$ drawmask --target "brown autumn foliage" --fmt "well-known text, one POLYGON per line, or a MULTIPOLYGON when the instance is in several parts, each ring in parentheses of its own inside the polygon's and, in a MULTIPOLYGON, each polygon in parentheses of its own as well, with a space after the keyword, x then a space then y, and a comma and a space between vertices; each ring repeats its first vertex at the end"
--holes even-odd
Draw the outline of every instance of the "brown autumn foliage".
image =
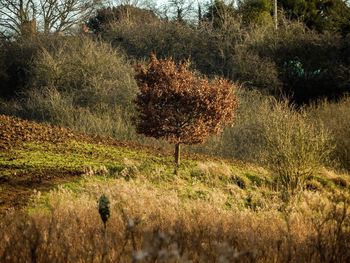
POLYGON ((223 126, 232 122, 237 101, 233 93, 233 84, 222 78, 210 80, 206 77, 201 77, 194 74, 189 68, 190 63, 187 61, 177 64, 171 59, 157 59, 155 55, 151 55, 151 59, 148 65, 144 66, 137 66, 135 79, 136 78, 139 88, 139 92, 135 101, 138 113, 138 117, 135 121, 137 132, 158 139, 164 139, 176 145, 175 152, 175 161, 178 166, 179 162, 179 144, 193 144, 202 143, 208 138, 210 134, 216 134, 222 131, 223 126))
POLYGON ((76 141, 90 143, 95 143, 105 145, 111 145, 124 147, 128 147, 134 149, 147 149, 151 151, 155 151, 155 147, 147 147, 136 142, 117 140, 110 137, 103 137, 98 135, 94 136, 77 132, 68 128, 57 126, 47 123, 39 123, 32 121, 25 120, 20 118, 0 114, 0 152, 13 148, 27 142, 38 143, 65 143, 71 141, 76 141))

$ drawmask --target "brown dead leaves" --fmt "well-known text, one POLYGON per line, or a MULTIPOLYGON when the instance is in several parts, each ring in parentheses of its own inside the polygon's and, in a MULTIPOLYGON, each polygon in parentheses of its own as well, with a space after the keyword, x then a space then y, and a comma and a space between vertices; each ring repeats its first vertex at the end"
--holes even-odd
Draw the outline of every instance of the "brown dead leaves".
POLYGON ((150 63, 146 66, 140 66, 136 69, 137 73, 135 77, 138 83, 140 91, 135 101, 139 116, 135 121, 138 132, 147 136, 165 139, 172 143, 180 143, 191 144, 202 143, 211 134, 216 134, 222 131, 223 126, 232 123, 237 102, 233 92, 234 87, 232 83, 224 79, 220 78, 209 80, 205 77, 198 76, 189 70, 189 62, 187 61, 177 65, 172 59, 159 60, 152 54, 150 63))
POLYGON ((75 138, 78 139, 82 139, 83 135, 79 135, 75 134, 70 130, 63 128, 59 127, 55 127, 50 125, 41 124, 12 117, 3 115, 0 115, 0 148, 5 149, 9 148, 17 144, 24 142, 34 141, 47 142, 63 142, 68 141, 75 138))

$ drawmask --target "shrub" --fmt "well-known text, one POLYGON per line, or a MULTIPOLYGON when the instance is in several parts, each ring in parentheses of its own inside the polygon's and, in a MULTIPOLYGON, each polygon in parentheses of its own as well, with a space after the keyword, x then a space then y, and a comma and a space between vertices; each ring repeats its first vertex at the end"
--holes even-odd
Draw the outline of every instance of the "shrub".
POLYGON ((128 55, 137 59, 146 59, 152 51, 159 57, 164 58, 172 57, 175 61, 180 62, 181 60, 191 58, 192 63, 192 67, 204 74, 211 76, 218 75, 223 76, 232 80, 235 70, 233 66, 233 60, 234 44, 239 41, 244 33, 241 29, 239 21, 230 21, 229 25, 225 26, 226 30, 220 31, 214 30, 205 23, 197 28, 184 23, 180 23, 164 21, 159 22, 144 24, 118 23, 114 24, 109 31, 102 34, 105 41, 111 42, 113 46, 123 48, 128 55))
POLYGON ((18 108, 12 108, 10 113, 14 113, 19 116, 40 121, 47 122, 64 127, 68 127, 80 132, 104 136, 109 136, 121 139, 129 139, 135 137, 135 133, 130 121, 128 121, 130 118, 129 113, 125 112, 119 106, 111 106, 104 111, 100 110, 96 110, 86 107, 77 106, 73 101, 72 96, 68 93, 59 92, 56 88, 45 88, 40 90, 34 89, 27 92, 27 97, 20 105, 16 104, 18 108))
MULTIPOLYGON (((272 27, 257 27, 250 30, 246 37, 240 45, 236 46, 242 54, 248 53, 250 57, 254 58, 254 65, 259 60, 263 62, 273 70, 273 74, 259 77, 260 73, 254 67, 250 67, 250 60, 243 61, 239 63, 240 67, 246 70, 242 72, 243 76, 252 75, 252 84, 259 86, 273 76, 278 78, 271 82, 271 87, 264 87, 268 90, 279 90, 291 97, 294 102, 300 104, 307 103, 317 99, 326 97, 331 99, 335 99, 344 95, 349 89, 349 84, 348 79, 350 67, 346 57, 346 40, 336 33, 328 34, 330 33, 319 34, 311 30, 307 30, 303 24, 282 19, 280 23, 278 34, 274 32, 272 27)), ((237 74, 242 74, 239 70, 237 74)))
POLYGON ((108 29, 112 25, 116 23, 124 22, 129 23, 135 23, 144 25, 145 24, 154 22, 160 19, 155 15, 153 11, 139 8, 132 5, 118 5, 120 6, 112 7, 102 8, 96 11, 96 16, 90 18, 87 24, 90 30, 91 30, 95 33, 100 33, 108 29))
POLYGON ((34 39, 31 41, 21 41, 21 40, 10 42, 4 42, 1 47, 0 56, 0 96, 7 98, 13 98, 19 92, 24 91, 27 84, 30 78, 30 69, 31 65, 34 60, 33 58, 37 55, 40 49, 41 43, 38 39, 34 39))
POLYGON ((235 48, 234 62, 234 66, 235 70, 234 79, 237 79, 247 87, 255 88, 267 94, 279 95, 282 87, 282 83, 279 78, 278 68, 276 64, 272 59, 262 56, 244 48, 244 47, 239 46, 235 48))
POLYGON ((212 137, 207 143, 202 146, 191 147, 192 151, 212 154, 242 160, 246 162, 251 162, 270 167, 276 176, 276 181, 286 187, 289 185, 292 189, 300 187, 305 176, 311 175, 315 173, 324 165, 330 165, 329 160, 333 154, 333 142, 330 135, 323 126, 314 124, 307 115, 308 110, 298 110, 286 102, 279 102, 271 97, 262 94, 256 91, 251 91, 241 88, 237 89, 237 95, 239 102, 234 126, 226 128, 222 135, 212 137))
POLYGON ((276 102, 273 106, 271 117, 267 119, 263 122, 264 128, 264 135, 266 144, 262 153, 263 160, 266 164, 277 177, 277 181, 279 186, 293 193, 302 187, 306 178, 313 175, 318 172, 328 159, 332 148, 328 133, 324 130, 306 121, 305 112, 298 112, 286 101, 281 103, 276 102))
POLYGON ((350 97, 348 96, 343 98, 337 102, 333 102, 323 101, 316 104, 311 105, 308 109, 308 114, 310 121, 317 125, 325 127, 332 135, 332 140, 335 146, 335 148, 331 156, 334 162, 340 166, 338 167, 345 169, 350 170, 350 123, 350 97))
POLYGON ((60 92, 68 94, 72 97, 74 105, 90 108, 94 110, 102 110, 112 105, 117 105, 127 109, 131 108, 133 96, 136 91, 136 83, 133 78, 133 69, 127 64, 126 60, 120 52, 111 48, 108 44, 99 43, 87 38, 73 38, 65 41, 57 48, 51 50, 44 48, 34 64, 31 86, 35 88, 48 87, 54 87, 60 92))
POLYGON ((60 43, 53 41, 41 47, 42 51, 27 70, 31 72, 27 90, 22 93, 23 97, 18 108, 18 103, 2 103, 0 110, 5 113, 11 113, 26 118, 49 122, 58 125, 69 127, 82 132, 107 136, 111 136, 124 139, 129 139, 135 136, 130 120, 133 113, 133 106, 132 102, 137 86, 133 76, 133 70, 124 57, 119 51, 113 49, 107 44, 99 43, 87 38, 62 38, 60 43), (11 104, 16 106, 11 112, 11 104))
POLYGON ((239 103, 236 112, 235 121, 235 125, 231 127, 226 127, 221 135, 217 136, 213 136, 203 145, 190 147, 192 151, 242 160, 248 162, 252 162, 262 164, 260 154, 265 146, 263 123, 266 119, 270 117, 272 112, 271 110, 273 99, 255 90, 249 90, 240 86, 236 91, 236 95, 239 103))

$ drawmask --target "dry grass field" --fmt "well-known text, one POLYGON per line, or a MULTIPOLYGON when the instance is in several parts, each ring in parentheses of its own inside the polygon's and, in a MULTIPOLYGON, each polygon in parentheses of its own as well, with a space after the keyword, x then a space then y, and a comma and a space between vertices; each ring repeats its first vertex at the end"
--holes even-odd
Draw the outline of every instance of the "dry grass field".
POLYGON ((171 153, 105 138, 96 138, 74 133, 69 130, 8 117, 1 115, 0 122, 1 129, 0 178, 1 183, 0 262, 347 262, 350 258, 349 176, 322 168, 318 173, 307 178, 303 189, 294 196, 280 189, 272 171, 256 165, 197 155, 186 154, 177 176, 173 175, 173 163, 171 153), (105 228, 98 212, 98 200, 104 194, 109 200, 110 215, 105 228))

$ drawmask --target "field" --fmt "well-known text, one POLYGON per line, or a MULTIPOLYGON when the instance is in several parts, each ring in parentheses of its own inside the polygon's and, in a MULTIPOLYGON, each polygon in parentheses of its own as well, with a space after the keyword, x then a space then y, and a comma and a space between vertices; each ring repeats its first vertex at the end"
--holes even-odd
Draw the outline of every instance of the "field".
POLYGON ((1 185, 0 262, 179 262, 347 262, 350 258, 349 249, 349 192, 350 186, 347 174, 340 174, 324 169, 319 174, 307 179, 304 190, 297 195, 286 198, 275 182, 273 174, 263 167, 241 162, 185 153, 178 175, 174 175, 173 158, 171 152, 140 146, 135 143, 121 142, 108 138, 93 137, 75 133, 67 129, 22 120, 2 115, 0 119, 0 177, 1 185), (105 228, 100 218, 97 202, 103 193, 109 199, 111 214, 105 228))
POLYGON ((84 1, 78 0, 62 1, 0 0, 0 263, 153 262, 229 263, 234 262, 300 262, 325 263, 350 262, 350 2, 345 0, 328 0, 321 3, 304 0, 273 1, 259 0, 84 1))

